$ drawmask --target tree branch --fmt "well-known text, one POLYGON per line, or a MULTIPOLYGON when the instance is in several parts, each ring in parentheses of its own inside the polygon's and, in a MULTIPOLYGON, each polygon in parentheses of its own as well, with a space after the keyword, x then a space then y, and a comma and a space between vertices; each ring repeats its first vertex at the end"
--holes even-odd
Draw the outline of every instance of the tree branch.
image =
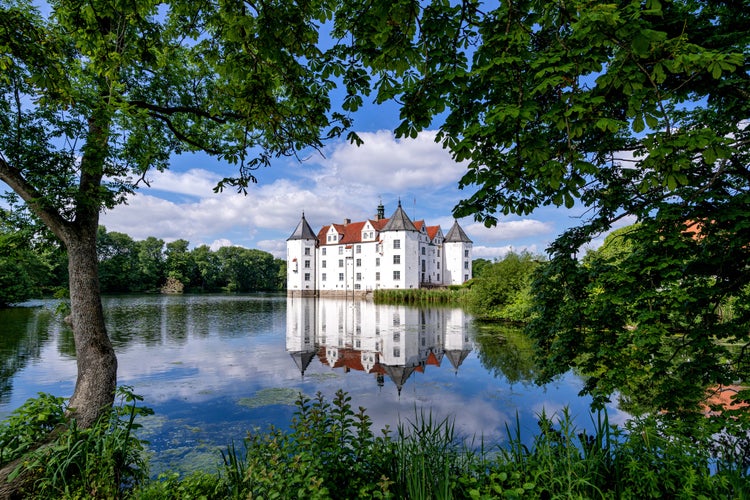
POLYGON ((140 100, 127 101, 129 105, 150 111, 152 116, 162 119, 162 117, 185 113, 208 119, 216 123, 223 124, 227 123, 229 118, 238 118, 240 115, 228 114, 216 115, 207 112, 199 107, 187 106, 160 106, 140 100))
POLYGON ((37 189, 26 180, 19 169, 12 166, 7 161, 0 152, 0 179, 4 182, 24 200, 32 211, 47 225, 60 240, 67 243, 67 233, 69 229, 69 222, 65 219, 57 212, 46 207, 39 202, 45 198, 37 189))

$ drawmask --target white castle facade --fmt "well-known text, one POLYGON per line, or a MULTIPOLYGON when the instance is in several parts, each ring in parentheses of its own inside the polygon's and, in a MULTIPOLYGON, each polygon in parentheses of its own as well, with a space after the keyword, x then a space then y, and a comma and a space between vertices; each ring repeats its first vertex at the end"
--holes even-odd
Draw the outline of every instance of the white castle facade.
POLYGON ((287 293, 291 296, 311 296, 364 295, 378 289, 408 289, 437 287, 462 284, 472 278, 472 242, 456 221, 445 236, 439 226, 427 226, 424 221, 412 222, 399 203, 391 218, 384 218, 384 208, 381 203, 374 219, 356 222, 346 219, 342 225, 334 223, 324 226, 315 234, 303 215, 295 230, 287 240, 287 293))

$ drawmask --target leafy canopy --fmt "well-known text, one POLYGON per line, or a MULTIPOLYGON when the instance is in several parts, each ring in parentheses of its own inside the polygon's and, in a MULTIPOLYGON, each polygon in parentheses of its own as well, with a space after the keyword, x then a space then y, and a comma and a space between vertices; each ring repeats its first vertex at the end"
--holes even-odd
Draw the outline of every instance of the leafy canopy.
POLYGON ((551 259, 537 288, 537 317, 532 332, 539 346, 546 379, 577 365, 592 375, 585 390, 603 398, 624 384, 633 390, 656 389, 652 404, 658 407, 692 407, 708 384, 747 381, 750 319, 744 311, 750 279, 749 159, 750 77, 750 12, 742 2, 682 0, 561 1, 524 0, 484 4, 473 0, 432 2, 399 1, 364 7, 348 1, 337 17, 337 27, 352 33, 351 57, 374 71, 375 100, 397 99, 402 103, 399 136, 414 136, 426 127, 438 126, 437 140, 468 168, 459 185, 469 192, 453 211, 456 216, 472 215, 492 226, 500 213, 528 214, 542 206, 586 208, 581 224, 560 235, 550 248, 551 259), (617 263, 602 257, 581 265, 574 257, 582 246, 626 216, 642 224, 629 238, 635 250, 617 263), (736 306, 732 318, 717 314, 729 301, 736 306), (698 223, 700 238, 684 233, 690 223, 698 223))
POLYGON ((44 222, 73 221, 84 207, 110 209, 141 183, 148 183, 147 170, 167 167, 170 154, 200 150, 239 166, 238 174, 225 178, 217 188, 232 186, 242 189, 255 179, 253 171, 277 156, 292 155, 307 147, 319 148, 327 137, 338 136, 349 124, 349 117, 331 110, 330 94, 338 63, 319 48, 319 27, 332 16, 332 3, 327 0, 301 3, 273 2, 255 4, 238 1, 223 2, 95 0, 91 2, 51 0, 48 18, 25 0, 0 1, 0 178, 37 209, 55 213, 44 222))

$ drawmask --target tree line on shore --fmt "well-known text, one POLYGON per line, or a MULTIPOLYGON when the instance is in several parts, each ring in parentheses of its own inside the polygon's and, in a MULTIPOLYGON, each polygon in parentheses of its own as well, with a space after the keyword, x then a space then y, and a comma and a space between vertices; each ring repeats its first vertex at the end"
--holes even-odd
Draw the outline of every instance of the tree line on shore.
MULTIPOLYGON (((189 241, 182 239, 168 242, 152 236, 142 240, 136 240, 124 233, 107 231, 104 226, 100 226, 97 235, 98 270, 101 292, 108 293, 194 292, 230 292, 237 293, 284 290, 285 285, 286 263, 265 251, 234 246, 221 247, 215 250, 204 244, 191 249, 189 241)), ((6 305, 45 295, 63 295, 68 287, 67 256, 63 248, 51 238, 29 226, 11 226, 7 212, 0 227, 0 305, 6 305)))

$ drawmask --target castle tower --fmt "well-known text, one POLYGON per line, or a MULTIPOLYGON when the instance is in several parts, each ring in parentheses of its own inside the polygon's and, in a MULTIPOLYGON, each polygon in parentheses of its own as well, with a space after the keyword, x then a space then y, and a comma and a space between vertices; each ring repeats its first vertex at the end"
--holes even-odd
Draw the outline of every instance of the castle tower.
POLYGON ((444 283, 448 285, 460 285, 472 278, 472 242, 460 226, 456 220, 453 225, 443 240, 445 263, 444 283))
POLYGON ((399 201, 397 209, 389 219, 387 223, 380 231, 380 237, 382 253, 382 275, 381 281, 383 288, 404 289, 419 288, 419 232, 414 224, 406 214, 399 201))
POLYGON ((306 220, 303 212, 301 220, 292 234, 287 240, 287 296, 312 296, 316 294, 316 259, 317 237, 306 220))

